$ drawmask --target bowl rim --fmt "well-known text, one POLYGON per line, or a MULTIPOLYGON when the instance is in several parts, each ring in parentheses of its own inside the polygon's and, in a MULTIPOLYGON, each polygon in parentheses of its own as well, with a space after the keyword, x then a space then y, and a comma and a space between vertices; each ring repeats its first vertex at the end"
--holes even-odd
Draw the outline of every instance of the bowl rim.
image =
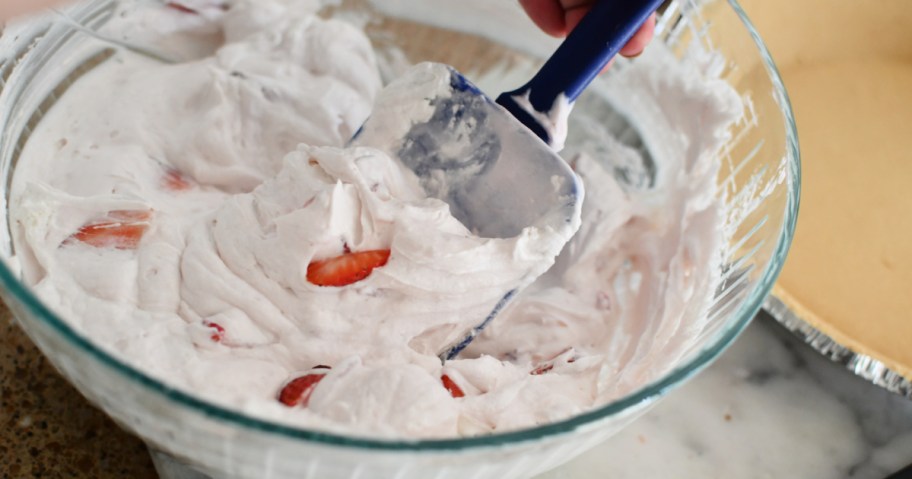
POLYGON ((214 404, 172 387, 127 364, 84 337, 42 303, 32 291, 21 282, 5 262, 0 262, 0 286, 26 308, 26 312, 34 316, 76 348, 150 392, 208 418, 220 420, 257 432, 280 436, 284 439, 298 440, 353 449, 407 452, 430 451, 459 451, 535 441, 569 433, 608 417, 651 402, 699 372, 721 354, 747 326, 760 309, 780 272, 794 234, 800 195, 800 156, 797 133, 792 107, 780 75, 764 42, 737 0, 726 0, 748 31, 760 53, 764 66, 773 85, 773 93, 780 106, 786 128, 786 151, 788 175, 788 190, 782 230, 770 261, 747 298, 732 316, 737 319, 719 333, 717 341, 705 347, 691 359, 660 378, 619 399, 584 413, 549 424, 513 431, 470 437, 438 439, 391 439, 351 436, 337 433, 287 425, 270 420, 256 418, 226 407, 214 404))

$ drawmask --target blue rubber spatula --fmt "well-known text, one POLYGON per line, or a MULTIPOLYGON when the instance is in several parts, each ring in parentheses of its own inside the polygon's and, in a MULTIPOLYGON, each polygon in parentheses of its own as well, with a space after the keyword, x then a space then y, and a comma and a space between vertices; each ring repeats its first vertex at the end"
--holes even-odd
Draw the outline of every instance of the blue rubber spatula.
POLYGON ((596 0, 592 9, 580 22, 534 77, 519 89, 501 94, 496 101, 546 143, 553 146, 552 125, 543 124, 542 119, 554 118, 554 108, 571 105, 591 82, 595 79, 608 63, 634 35, 648 18, 666 0, 596 0))
MULTIPOLYGON (((451 213, 476 235, 492 238, 511 238, 530 225, 562 232, 568 241, 579 227, 582 190, 578 177, 551 147, 555 107, 568 107, 637 31, 663 0, 597 0, 594 6, 529 83, 514 91, 501 94, 495 103, 457 71, 445 65, 429 63, 418 64, 382 91, 376 100, 373 114, 355 135, 351 143, 385 150, 414 172, 428 195, 448 203, 451 213)), ((488 324, 520 289, 533 281, 541 271, 508 289, 489 315, 466 332, 457 330, 453 336, 441 339, 442 360, 453 359, 488 324)))

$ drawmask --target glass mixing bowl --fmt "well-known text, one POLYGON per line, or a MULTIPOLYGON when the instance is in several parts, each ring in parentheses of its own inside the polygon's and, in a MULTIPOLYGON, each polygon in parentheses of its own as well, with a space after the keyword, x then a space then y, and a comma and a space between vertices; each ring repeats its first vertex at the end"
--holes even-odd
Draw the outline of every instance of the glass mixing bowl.
MULTIPOLYGON (((720 195, 728 205, 726 224, 734 234, 728 239, 712 306, 707 309, 697 345, 675 362, 659 369, 642 386, 615 401, 569 419, 532 428, 477 437, 439 440, 385 440, 361 438, 281 425, 211 404, 165 385, 104 351, 52 312, 20 280, 8 222, 9 187, 22 147, 44 114, 75 79, 114 54, 111 46, 98 43, 85 33, 109 21, 115 4, 110 0, 82 2, 66 11, 69 20, 51 13, 5 28, 0 39, 0 172, 3 176, 4 222, 0 232, 0 293, 25 331, 72 385, 126 429, 147 442, 162 478, 288 478, 525 478, 562 464, 604 440, 647 410, 656 400, 706 366, 744 329, 773 285, 790 244, 798 206, 799 159, 795 127, 786 93, 766 48, 735 1, 674 0, 665 5, 659 19, 656 41, 666 43, 682 62, 700 60, 706 78, 724 78, 745 99, 745 116, 733 126, 731 139, 718 154, 720 195)), ((381 53, 388 79, 404 61, 435 60, 453 64, 492 93, 518 84, 555 46, 522 17, 515 2, 380 1, 347 1, 331 6, 329 11, 360 21, 372 17, 366 28, 381 53), (458 16, 460 31, 447 29, 458 16)), ((627 145, 648 153, 637 129, 605 104, 598 119, 627 145)), ((611 88, 612 76, 630 64, 622 59, 596 82, 594 93, 579 103, 599 103, 598 89, 611 88)))

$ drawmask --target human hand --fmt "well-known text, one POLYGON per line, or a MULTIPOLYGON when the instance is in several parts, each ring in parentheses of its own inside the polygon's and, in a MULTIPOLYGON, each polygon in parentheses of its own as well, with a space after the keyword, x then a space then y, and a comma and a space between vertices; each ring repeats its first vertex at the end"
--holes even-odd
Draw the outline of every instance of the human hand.
MULTIPOLYGON (((596 0, 519 0, 520 4, 536 25, 546 33, 558 37, 564 37, 576 26, 590 9, 596 0)), ((654 33, 656 16, 654 12, 621 50, 620 54, 627 57, 634 57, 642 53, 646 46, 651 40, 654 33)))
POLYGON ((36 11, 42 8, 64 3, 64 0, 0 0, 0 21, 6 20, 16 16, 36 11))

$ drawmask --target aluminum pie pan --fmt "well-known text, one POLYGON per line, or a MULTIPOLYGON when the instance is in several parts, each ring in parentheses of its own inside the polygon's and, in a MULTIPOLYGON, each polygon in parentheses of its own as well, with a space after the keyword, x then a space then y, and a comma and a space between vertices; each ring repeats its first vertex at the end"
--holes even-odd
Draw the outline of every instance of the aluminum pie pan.
POLYGON ((813 326, 803 319, 774 294, 769 294, 764 302, 763 309, 784 327, 808 345, 826 357, 835 362, 843 365, 846 369, 876 385, 912 400, 912 379, 905 377, 888 367, 882 362, 871 356, 859 353, 837 342, 831 337, 813 326))

